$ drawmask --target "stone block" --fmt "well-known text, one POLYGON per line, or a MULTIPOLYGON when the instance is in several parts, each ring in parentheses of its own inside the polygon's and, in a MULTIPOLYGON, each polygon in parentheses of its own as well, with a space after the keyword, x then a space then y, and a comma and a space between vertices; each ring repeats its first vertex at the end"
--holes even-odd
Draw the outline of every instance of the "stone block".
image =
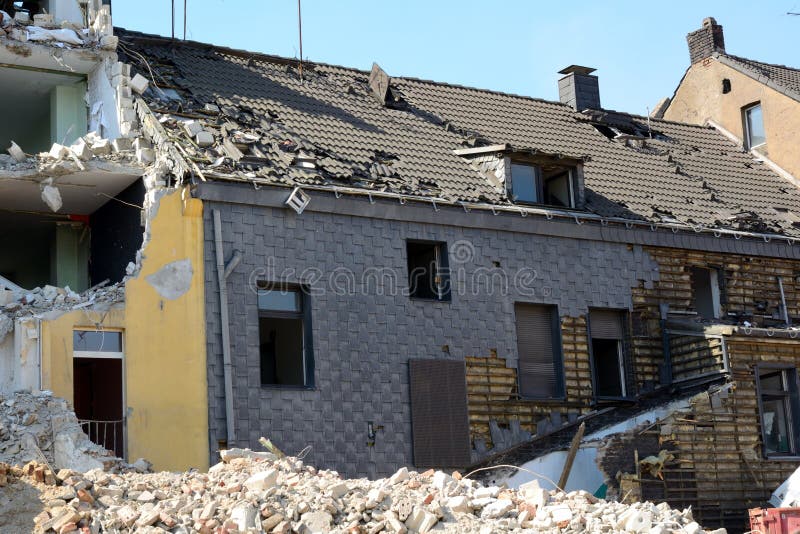
POLYGON ((251 491, 264 491, 276 486, 278 478, 278 472, 274 469, 270 469, 250 476, 243 484, 244 487, 251 491))
POLYGON ((147 89, 149 85, 149 81, 142 75, 137 73, 131 80, 129 84, 130 89, 140 95, 144 93, 147 89))

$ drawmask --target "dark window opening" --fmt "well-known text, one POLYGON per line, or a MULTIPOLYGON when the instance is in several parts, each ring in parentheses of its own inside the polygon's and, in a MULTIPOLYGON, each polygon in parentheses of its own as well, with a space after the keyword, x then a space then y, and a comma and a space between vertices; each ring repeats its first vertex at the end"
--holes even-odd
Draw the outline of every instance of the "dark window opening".
POLYGON ((695 305, 695 311, 703 318, 707 320, 719 318, 721 314, 719 275, 718 270, 699 267, 691 267, 690 271, 691 279, 692 293, 695 305))
POLYGON ((800 404, 798 397, 797 372, 795 368, 779 368, 757 367, 756 371, 758 380, 759 404, 761 416, 763 451, 765 457, 797 456, 799 439, 796 417, 800 414, 800 404))
POLYGON ((74 330, 73 335, 73 396, 75 413, 83 430, 93 442, 113 451, 116 456, 124 458, 125 450, 123 396, 123 333, 118 331, 96 330, 74 330))
POLYGON ((446 244, 438 242, 429 242, 407 241, 407 262, 409 281, 409 294, 410 298, 446 301, 450 299, 449 277, 446 244))
POLYGON ((591 341, 592 373, 596 398, 625 398, 629 396, 629 375, 626 368, 627 364, 625 346, 625 312, 610 310, 591 310, 589 320, 591 341))
POLYGON ((743 109, 745 140, 747 148, 750 149, 765 144, 766 140, 761 103, 757 103, 743 109))
POLYGON ((313 385, 313 359, 311 345, 310 313, 307 294, 300 288, 265 288, 258 290, 260 365, 260 377, 262 385, 273 385, 303 387, 313 385))
POLYGON ((723 94, 727 94, 731 92, 731 80, 726 78, 722 80, 722 92, 723 94))
POLYGON ((519 393, 521 397, 533 399, 564 398, 564 387, 561 348, 560 325, 557 306, 516 303, 515 309, 518 355, 518 373, 519 393))
POLYGON ((574 208, 576 204, 575 199, 574 167, 554 164, 533 165, 518 163, 512 163, 511 178, 511 197, 514 202, 528 204, 540 204, 570 208, 574 208))
POLYGON ((83 291, 89 287, 88 278, 89 249, 91 234, 85 222, 68 220, 64 217, 52 214, 18 213, 3 210, 0 205, 0 250, 14 252, 0 255, 0 275, 26 290, 49 285, 61 287, 68 286, 75 291, 83 291))

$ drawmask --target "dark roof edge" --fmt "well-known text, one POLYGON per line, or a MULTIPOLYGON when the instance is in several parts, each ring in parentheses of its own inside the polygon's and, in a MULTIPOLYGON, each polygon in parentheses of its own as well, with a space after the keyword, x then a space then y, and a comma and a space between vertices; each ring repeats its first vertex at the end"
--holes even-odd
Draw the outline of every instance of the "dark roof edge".
MULTIPOLYGON (((751 78, 796 101, 800 102, 800 93, 784 86, 776 83, 770 78, 743 65, 738 61, 754 61, 736 56, 714 52, 712 57, 721 63, 751 78)), ((764 65, 796 70, 791 67, 764 63, 764 65)))

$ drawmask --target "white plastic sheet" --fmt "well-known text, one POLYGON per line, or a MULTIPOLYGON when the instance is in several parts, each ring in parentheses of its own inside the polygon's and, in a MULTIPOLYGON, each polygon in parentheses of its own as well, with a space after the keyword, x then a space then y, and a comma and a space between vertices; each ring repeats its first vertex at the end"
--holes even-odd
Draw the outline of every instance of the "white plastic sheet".
POLYGON ((29 41, 37 41, 42 42, 53 41, 80 46, 85 44, 74 30, 66 28, 58 29, 47 29, 36 26, 29 26, 27 29, 29 41))

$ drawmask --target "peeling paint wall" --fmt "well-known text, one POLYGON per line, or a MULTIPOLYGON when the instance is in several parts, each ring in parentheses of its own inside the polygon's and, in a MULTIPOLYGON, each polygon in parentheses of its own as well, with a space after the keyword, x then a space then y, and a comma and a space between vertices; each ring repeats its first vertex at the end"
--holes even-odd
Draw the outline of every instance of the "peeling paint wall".
POLYGON ((184 470, 191 467, 206 469, 209 464, 207 445, 208 425, 203 276, 199 275, 203 264, 202 201, 189 198, 187 189, 179 189, 165 194, 150 208, 146 241, 143 249, 139 273, 126 283, 126 368, 129 441, 128 448, 130 458, 146 457, 156 469, 184 470), (165 297, 147 280, 157 273, 163 273, 158 277, 169 290, 165 297), (176 263, 184 268, 174 269, 176 263))

